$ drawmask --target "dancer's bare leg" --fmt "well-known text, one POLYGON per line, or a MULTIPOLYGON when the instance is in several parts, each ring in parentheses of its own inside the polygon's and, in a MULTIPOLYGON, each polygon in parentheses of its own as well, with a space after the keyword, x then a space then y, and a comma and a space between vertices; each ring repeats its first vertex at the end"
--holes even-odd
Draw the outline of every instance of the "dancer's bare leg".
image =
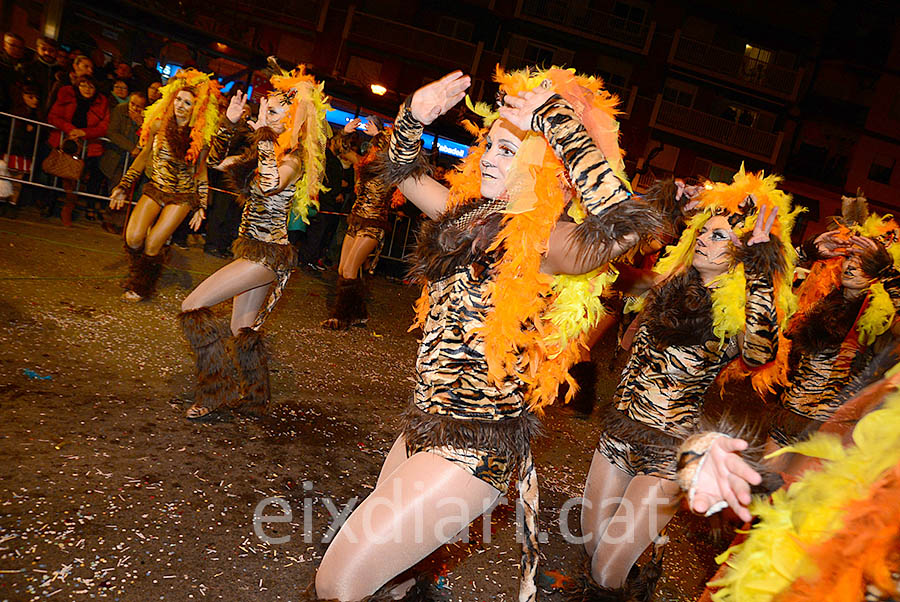
POLYGON ((631 568, 643 552, 656 538, 663 528, 679 509, 680 489, 676 482, 650 476, 639 475, 631 479, 617 511, 610 520, 599 544, 594 552, 591 564, 592 576, 599 585, 611 588, 621 587, 625 582, 631 568))
POLYGON ((372 252, 375 248, 377 244, 377 240, 367 236, 359 236, 353 239, 352 245, 349 250, 349 254, 345 263, 342 251, 341 277, 348 279, 353 279, 359 277, 359 271, 365 260, 372 252))
POLYGON ((149 256, 155 256, 160 252, 176 229, 186 217, 190 211, 189 205, 185 204, 179 204, 177 205, 168 205, 162 208, 160 215, 147 234, 145 242, 145 254, 149 256))
POLYGON ((338 273, 342 277, 345 270, 345 264, 348 262, 355 237, 347 235, 346 234, 342 242, 338 273))
MULTIPOLYGON (((267 287, 274 279, 275 275, 273 271, 260 264, 243 259, 238 259, 221 268, 198 285, 182 303, 182 311, 194 310, 204 307, 210 307, 242 293, 263 287, 267 287)), ((234 330, 234 313, 231 324, 234 330)), ((263 293, 267 292, 267 288, 263 288, 263 293)), ((254 298, 247 298, 248 302, 254 298)))
POLYGON ((400 435, 395 441, 388 454, 383 464, 377 481, 376 486, 380 485, 386 477, 390 476, 408 457, 407 455, 406 444, 404 436, 400 435))
POLYGON ((161 210, 160 206, 148 196, 144 195, 139 200, 132 211, 126 224, 125 235, 126 244, 133 249, 139 249, 144 243, 148 231, 155 221, 161 210))
POLYGON ((623 472, 610 463, 602 454, 595 450, 586 481, 581 516, 581 526, 585 549, 589 557, 593 556, 608 523, 615 513, 622 498, 631 480, 631 476, 623 472))
POLYGON ((349 517, 325 553, 316 576, 316 590, 319 598, 353 602, 372 594, 392 578, 415 564, 452 538, 467 525, 487 510, 499 496, 500 492, 448 460, 427 451, 412 456, 395 469, 349 517))

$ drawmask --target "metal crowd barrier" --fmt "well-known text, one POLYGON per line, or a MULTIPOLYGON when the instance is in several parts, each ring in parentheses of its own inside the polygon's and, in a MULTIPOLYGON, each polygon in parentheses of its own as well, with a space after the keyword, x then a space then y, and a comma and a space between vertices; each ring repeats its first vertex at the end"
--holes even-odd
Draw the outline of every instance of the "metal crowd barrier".
MULTIPOLYGON (((32 152, 28 171, 9 169, 22 173, 21 177, 0 175, 0 179, 37 188, 63 193, 67 192, 60 184, 58 177, 52 175, 52 185, 36 181, 35 176, 40 167, 37 163, 42 140, 42 131, 51 132, 59 129, 48 123, 30 119, 0 111, 0 119, 10 119, 9 131, 5 147, 5 157, 8 161, 11 154, 17 125, 24 128, 27 123, 35 126, 32 152)), ((392 261, 404 261, 407 251, 411 247, 410 240, 414 235, 411 218, 394 213, 391 230, 386 238, 381 257, 392 261)), ((69 191, 79 196, 107 201, 110 197, 92 194, 81 190, 81 181, 79 180, 73 190, 69 191)), ((130 153, 125 152, 123 160, 123 174, 128 168, 132 158, 130 153)), ((210 186, 209 190, 237 197, 235 192, 210 186)), ((82 140, 80 158, 85 159, 87 147, 87 140, 82 140)), ((322 211, 320 213, 347 217, 346 213, 322 211)), ((108 138, 99 138, 105 144, 112 144, 108 138)), ((132 199, 129 203, 133 205, 137 202, 132 199)))
MULTIPOLYGON (((0 179, 12 182, 63 193, 68 192, 60 185, 58 177, 52 175, 52 186, 36 181, 35 174, 40 167, 37 163, 42 137, 42 131, 50 132, 59 129, 48 123, 30 119, 4 112, 0 112, 0 119, 10 119, 10 126, 5 148, 5 156, 7 161, 11 154, 17 124, 31 124, 35 126, 34 139, 29 168, 27 172, 27 178, 22 179, 26 174, 22 171, 23 177, 0 176, 0 179)), ((93 198, 108 201, 108 197, 89 193, 81 190, 82 183, 79 179, 71 192, 79 196, 93 198)), ((81 140, 80 159, 85 160, 88 140, 81 140)), ((131 157, 129 153, 125 153, 123 170, 127 170, 131 157)), ((100 138, 100 142, 111 143, 108 138, 100 138)))

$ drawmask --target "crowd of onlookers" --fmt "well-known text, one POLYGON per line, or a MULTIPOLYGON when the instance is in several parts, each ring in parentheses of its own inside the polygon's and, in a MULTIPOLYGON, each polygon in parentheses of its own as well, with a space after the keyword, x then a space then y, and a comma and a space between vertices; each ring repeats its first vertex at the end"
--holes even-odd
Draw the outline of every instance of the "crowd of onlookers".
MULTIPOLYGON (((113 60, 99 52, 95 57, 77 49, 65 50, 50 38, 38 38, 34 50, 27 49, 21 37, 7 31, 0 54, 0 111, 23 119, 0 118, 0 176, 20 177, 34 169, 34 183, 66 189, 65 194, 50 188, 16 184, 0 179, 0 216, 14 216, 19 206, 34 205, 45 218, 58 218, 67 226, 77 219, 96 220, 109 232, 120 233, 128 211, 109 212, 105 198, 121 177, 125 166, 139 153, 138 138, 145 107, 160 98, 161 77, 157 67, 157 58, 148 54, 139 62, 113 60), (83 171, 77 183, 53 176, 42 169, 43 162, 55 148, 64 148, 83 158, 83 171), (49 123, 53 128, 39 128, 34 122, 49 123)), ((310 270, 324 270, 338 255, 342 214, 348 214, 354 200, 354 162, 365 150, 368 137, 359 132, 352 135, 333 138, 326 155, 326 190, 320 197, 320 211, 307 226, 300 223, 291 235, 300 252, 301 266, 310 270)), ((211 196, 203 232, 205 252, 227 259, 240 222, 240 212, 221 172, 210 170, 211 196)), ((189 232, 187 219, 172 237, 172 244, 186 248, 189 232)), ((244 140, 249 140, 249 128, 243 124, 244 140)), ((248 104, 245 118, 252 116, 253 107, 248 104)), ((140 185, 135 189, 135 200, 140 196, 140 185)))

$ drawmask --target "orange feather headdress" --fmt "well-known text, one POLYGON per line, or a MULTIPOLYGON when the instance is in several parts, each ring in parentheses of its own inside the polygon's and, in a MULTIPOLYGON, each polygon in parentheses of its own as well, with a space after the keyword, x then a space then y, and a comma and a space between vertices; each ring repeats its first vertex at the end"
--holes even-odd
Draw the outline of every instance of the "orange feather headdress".
POLYGON ((158 132, 164 135, 169 120, 174 119, 174 99, 181 90, 188 90, 194 95, 194 107, 189 121, 191 142, 185 156, 187 162, 195 162, 201 152, 209 143, 217 128, 221 111, 222 96, 219 90, 219 84, 208 75, 193 69, 181 69, 159 90, 162 96, 145 110, 144 120, 139 137, 140 146, 146 146, 149 141, 152 127, 155 122, 159 122, 160 127, 158 132))

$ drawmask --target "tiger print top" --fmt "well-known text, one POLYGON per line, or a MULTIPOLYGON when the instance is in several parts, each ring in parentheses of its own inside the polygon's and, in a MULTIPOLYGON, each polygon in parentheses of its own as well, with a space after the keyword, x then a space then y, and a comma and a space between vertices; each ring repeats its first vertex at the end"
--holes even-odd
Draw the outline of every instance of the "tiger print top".
MULTIPOLYGON (((747 274, 746 324, 742 342, 733 337, 721 343, 709 332, 693 334, 701 340, 682 339, 685 343, 664 340, 653 320, 653 313, 673 310, 661 306, 660 300, 676 293, 670 289, 665 297, 659 296, 647 308, 648 319, 639 327, 632 353, 614 396, 615 407, 637 422, 678 437, 686 436, 697 423, 705 393, 718 374, 727 364, 740 355, 749 366, 760 366, 774 359, 777 349, 777 317, 774 299, 774 291, 769 275, 747 274)), ((690 280, 674 279, 662 286, 673 288, 698 285, 699 275, 691 268, 690 280)), ((697 311, 711 311, 712 306, 707 295, 697 311)))
MULTIPOLYGON (((789 363, 789 385, 785 388, 780 401, 787 410, 805 418, 821 422, 829 419, 841 405, 841 392, 864 367, 874 355, 873 350, 860 342, 856 326, 864 306, 865 294, 853 299, 844 298, 844 288, 838 288, 819 300, 808 313, 795 315, 785 334, 793 342, 789 363)), ((896 276, 884 280, 884 286, 890 297, 896 311, 900 310, 900 281, 896 276)), ((883 257, 882 263, 890 261, 888 257, 883 257)))
MULTIPOLYGON (((170 143, 161 129, 152 138, 149 160, 143 168, 143 172, 151 182, 154 188, 165 195, 199 195, 199 203, 204 209, 207 205, 208 183, 197 178, 197 165, 175 157, 170 143)), ((141 176, 142 166, 136 161, 121 178, 118 187, 128 188, 141 176)))
MULTIPOLYGON (((260 242, 282 245, 290 245, 287 231, 296 183, 292 183, 282 190, 278 190, 280 183, 279 166, 275 151, 276 136, 270 128, 264 127, 257 130, 251 143, 252 148, 240 158, 236 171, 245 171, 243 175, 230 178, 244 181, 233 183, 241 189, 241 200, 243 204, 242 217, 237 235, 260 242)), ((235 130, 226 119, 211 140, 208 161, 210 165, 217 165, 225 159, 235 130)))
POLYGON ((358 167, 355 185, 355 191, 356 199, 352 207, 348 222, 351 226, 362 227, 379 227, 386 230, 389 226, 388 217, 393 189, 373 168, 373 161, 376 154, 388 147, 389 133, 381 131, 371 140, 371 148, 358 167))
MULTIPOLYGON (((462 420, 496 421, 520 416, 525 410, 524 383, 511 377, 498 384, 490 379, 484 350, 485 344, 480 332, 491 306, 486 300, 486 291, 491 281, 493 257, 481 253, 469 261, 454 265, 441 276, 429 281, 427 286, 430 308, 424 326, 416 364, 415 404, 426 413, 443 415, 462 420)), ((505 208, 505 200, 482 200, 451 213, 423 235, 440 237, 453 230, 470 232, 485 227, 491 214, 496 214, 505 208)), ((427 245, 433 242, 420 240, 420 244, 427 245)))

